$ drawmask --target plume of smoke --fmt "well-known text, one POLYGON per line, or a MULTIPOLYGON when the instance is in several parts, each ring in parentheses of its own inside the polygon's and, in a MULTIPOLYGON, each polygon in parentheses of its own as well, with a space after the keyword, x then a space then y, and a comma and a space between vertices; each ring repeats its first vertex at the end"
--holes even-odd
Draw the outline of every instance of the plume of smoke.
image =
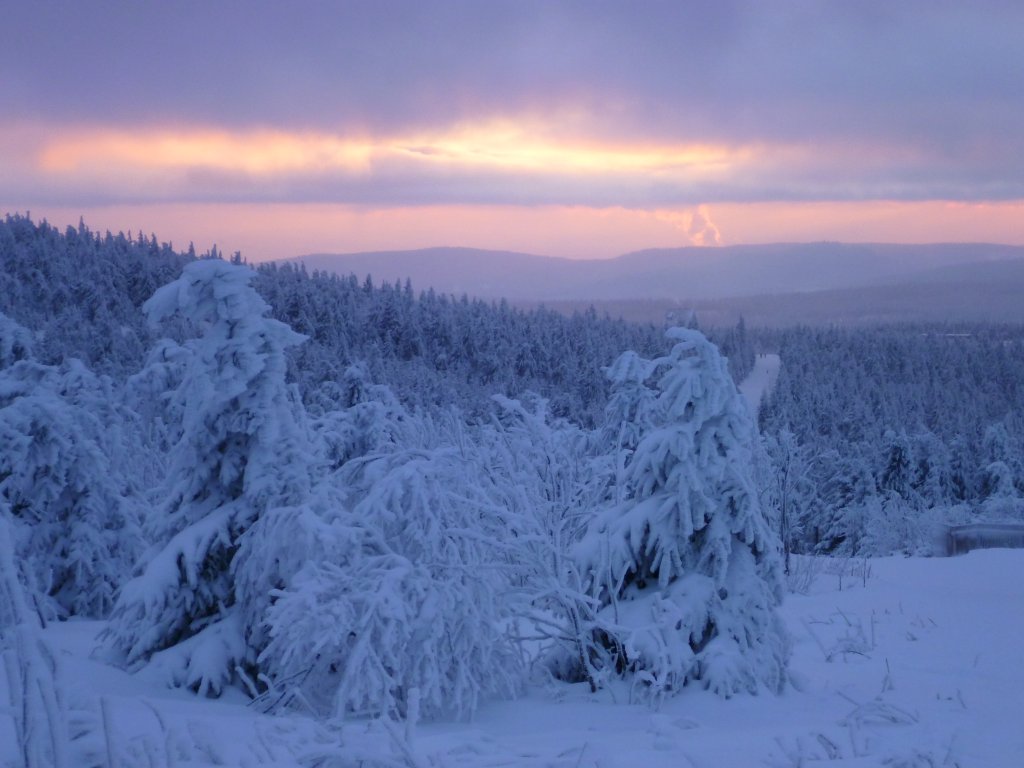
POLYGON ((700 205, 695 208, 679 211, 657 211, 655 215, 660 220, 668 222, 684 233, 688 239, 690 244, 700 246, 716 246, 721 244, 721 234, 719 229, 712 219, 707 205, 700 205))

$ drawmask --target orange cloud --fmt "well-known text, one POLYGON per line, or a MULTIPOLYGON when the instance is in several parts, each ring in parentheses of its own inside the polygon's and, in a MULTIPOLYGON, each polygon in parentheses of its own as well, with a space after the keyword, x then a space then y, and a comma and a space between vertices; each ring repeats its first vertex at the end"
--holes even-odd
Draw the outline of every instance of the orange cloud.
POLYGON ((421 137, 404 147, 405 151, 422 155, 425 160, 441 162, 547 172, 626 172, 631 173, 685 170, 690 172, 728 168, 749 159, 752 151, 748 148, 696 143, 667 146, 601 143, 549 137, 550 129, 541 122, 502 121, 498 120, 458 128, 447 134, 421 137))
POLYGON ((222 131, 136 132, 103 130, 86 132, 57 137, 42 149, 39 156, 39 167, 49 173, 70 174, 93 168, 108 168, 112 165, 125 169, 168 169, 197 167, 260 174, 302 171, 313 169, 341 169, 351 172, 367 171, 376 148, 373 144, 365 141, 318 135, 290 134, 266 131, 231 133, 222 131))
POLYGON ((492 121, 455 127, 446 132, 365 138, 312 133, 288 133, 277 131, 230 132, 219 130, 87 130, 62 134, 45 141, 38 154, 38 167, 47 174, 78 175, 101 171, 108 177, 113 168, 128 173, 139 170, 184 170, 198 168, 262 175, 331 172, 351 174, 370 173, 377 164, 397 163, 429 169, 444 168, 538 173, 543 175, 572 173, 647 174, 663 173, 685 177, 699 177, 716 174, 749 162, 755 152, 750 148, 695 143, 672 146, 653 146, 591 142, 554 137, 550 128, 536 121, 492 121))
POLYGON ((146 202, 191 200, 348 203, 443 205, 614 206, 660 211, 693 241, 708 244, 735 240, 700 203, 713 202, 715 217, 723 206, 747 206, 753 201, 844 200, 845 211, 856 201, 892 198, 924 200, 985 194, 986 188, 965 188, 955 172, 939 164, 922 148, 847 141, 824 144, 761 143, 741 144, 707 141, 656 142, 610 137, 599 140, 599 116, 564 114, 485 119, 434 130, 412 130, 396 135, 194 128, 86 128, 55 125, 26 126, 0 123, 0 195, 42 201, 146 202))

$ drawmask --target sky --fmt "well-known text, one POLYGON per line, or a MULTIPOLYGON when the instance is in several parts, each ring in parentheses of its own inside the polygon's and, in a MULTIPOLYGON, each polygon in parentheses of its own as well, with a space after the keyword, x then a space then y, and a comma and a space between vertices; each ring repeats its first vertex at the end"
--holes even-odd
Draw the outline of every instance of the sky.
POLYGON ((578 258, 605 258, 641 248, 785 241, 1024 242, 1024 2, 942 0, 623 1, 311 2, 134 2, 15 0, 5 4, 0 31, 0 212, 26 212, 60 226, 84 220, 95 230, 141 230, 180 246, 219 247, 256 261, 313 252, 347 252, 451 245, 512 250, 578 258))

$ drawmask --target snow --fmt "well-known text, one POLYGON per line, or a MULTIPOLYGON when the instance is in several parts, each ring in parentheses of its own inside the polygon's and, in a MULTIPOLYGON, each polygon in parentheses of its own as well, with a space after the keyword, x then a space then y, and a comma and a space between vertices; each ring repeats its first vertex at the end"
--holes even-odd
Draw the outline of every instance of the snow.
MULTIPOLYGON (((421 723, 413 730, 362 720, 319 724, 304 716, 272 717, 259 714, 236 693, 215 701, 164 688, 110 666, 93 652, 101 623, 73 621, 49 626, 43 633, 59 654, 70 707, 84 709, 107 726, 90 736, 95 744, 113 743, 113 765, 313 765, 318 755, 337 758, 336 765, 364 765, 617 767, 746 766, 790 767, 831 760, 842 766, 946 766, 1007 768, 1024 764, 1024 732, 1021 728, 1020 693, 1024 688, 1024 612, 1024 550, 985 550, 954 558, 796 559, 795 571, 808 577, 801 586, 808 594, 790 594, 780 610, 793 640, 792 681, 783 694, 723 698, 695 689, 663 702, 659 710, 630 702, 630 691, 620 685, 592 694, 586 685, 535 684, 518 700, 485 704, 471 723, 421 723)), ((14 763, 7 713, 0 709, 0 766, 14 763)))
POLYGON ((776 354, 760 354, 756 357, 754 366, 752 370, 739 386, 740 392, 750 409, 752 415, 757 416, 761 402, 775 384, 779 373, 780 365, 780 357, 776 354))
MULTIPOLYGON (((627 669, 646 682, 651 696, 671 695, 695 681, 726 696, 763 687, 778 691, 785 679, 787 643, 774 609, 780 599, 782 564, 775 535, 768 529, 754 481, 751 449, 757 431, 718 349, 696 330, 673 327, 665 335, 675 342, 670 354, 649 362, 621 357, 608 373, 620 385, 612 397, 647 386, 637 375, 653 375, 653 396, 636 419, 635 448, 620 465, 629 493, 616 495, 623 500, 599 510, 579 543, 577 554, 582 570, 590 576, 604 607, 597 635, 611 638, 580 657, 601 656, 612 647, 602 669, 627 669), (649 602, 640 625, 618 622, 620 604, 636 599, 649 602)), ((614 404, 609 413, 613 430, 623 411, 614 404)), ((633 394, 628 400, 644 402, 633 394)))

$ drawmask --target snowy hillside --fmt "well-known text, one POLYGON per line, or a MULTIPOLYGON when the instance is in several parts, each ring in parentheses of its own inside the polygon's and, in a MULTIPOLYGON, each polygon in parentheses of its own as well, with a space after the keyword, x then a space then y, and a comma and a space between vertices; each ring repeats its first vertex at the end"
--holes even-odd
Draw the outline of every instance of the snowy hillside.
POLYGON ((94 237, 84 226, 63 234, 10 216, 5 222, 13 317, 0 318, 0 762, 18 766, 323 765, 800 765, 815 758, 892 765, 1004 765, 1021 756, 1007 719, 1021 678, 1015 613, 1022 589, 1000 575, 1020 568, 1017 553, 987 553, 954 560, 864 560, 864 556, 929 552, 939 523, 1024 520, 1023 332, 1012 328, 748 331, 742 322, 709 340, 695 328, 639 329, 596 317, 529 313, 278 268, 257 272, 241 264, 158 251, 151 240, 94 237), (103 304, 78 281, 38 280, 43 265, 65 273, 81 257, 85 276, 133 275, 125 249, 153 269, 118 301, 103 304))
MULTIPOLYGON (((616 687, 592 695, 585 685, 535 684, 517 701, 484 705, 473 722, 422 723, 412 732, 396 728, 390 736, 379 723, 358 720, 323 724, 298 715, 273 718, 259 714, 239 696, 211 702, 133 677, 91 656, 99 623, 73 622, 51 625, 44 635, 58 652, 68 698, 97 729, 89 737, 102 764, 116 766, 296 765, 539 766, 591 767, 766 766, 792 767, 833 761, 842 766, 946 766, 1007 768, 1024 764, 1024 737, 1020 729, 1020 691, 1024 689, 1024 661, 1019 650, 1024 631, 1024 551, 988 550, 950 559, 800 560, 801 574, 814 576, 806 594, 790 594, 782 609, 794 646, 790 685, 782 695, 740 696, 726 700, 696 689, 663 703, 659 709, 630 703, 630 690, 616 687)), ((6 716, 0 734, 0 765, 13 763, 13 742, 6 716)))

